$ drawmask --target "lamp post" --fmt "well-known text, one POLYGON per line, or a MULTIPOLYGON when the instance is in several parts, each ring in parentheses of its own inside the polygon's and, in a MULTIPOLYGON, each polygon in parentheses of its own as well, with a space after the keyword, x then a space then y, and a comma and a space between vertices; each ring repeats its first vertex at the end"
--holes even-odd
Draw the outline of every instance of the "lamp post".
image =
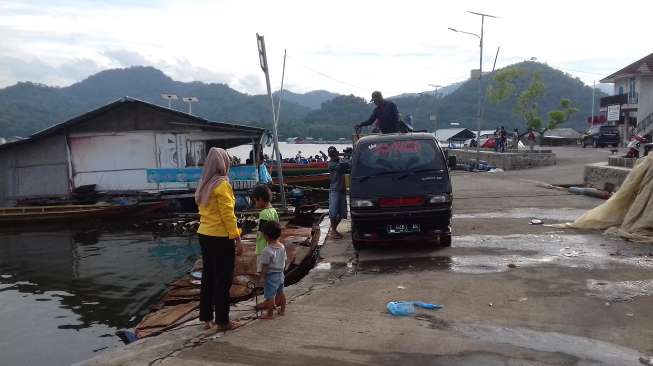
POLYGON ((434 111, 429 117, 430 121, 433 121, 434 125, 434 134, 437 139, 437 110, 438 106, 437 97, 437 90, 442 87, 442 85, 434 84, 427 84, 430 86, 434 88, 434 96, 436 101, 436 105, 435 106, 434 111))
POLYGON ((192 116, 192 103, 200 102, 198 101, 200 100, 196 97, 183 97, 182 100, 187 103, 188 103, 188 114, 191 114, 192 116))
POLYGON ((167 100, 168 102, 168 109, 171 109, 171 106, 172 100, 178 100, 178 96, 174 94, 161 94, 161 96, 162 98, 167 100))
POLYGON ((476 148, 477 165, 480 160, 480 144, 478 140, 480 137, 482 122, 482 104, 483 102, 482 97, 483 93, 482 88, 482 80, 483 48, 484 24, 485 17, 496 18, 498 17, 492 15, 481 13, 476 12, 468 11, 468 13, 481 16, 481 31, 480 35, 473 33, 459 30, 452 28, 447 28, 450 30, 455 32, 460 33, 471 35, 477 37, 479 40, 479 47, 480 51, 479 60, 478 91, 478 95, 477 130, 477 144, 476 148))

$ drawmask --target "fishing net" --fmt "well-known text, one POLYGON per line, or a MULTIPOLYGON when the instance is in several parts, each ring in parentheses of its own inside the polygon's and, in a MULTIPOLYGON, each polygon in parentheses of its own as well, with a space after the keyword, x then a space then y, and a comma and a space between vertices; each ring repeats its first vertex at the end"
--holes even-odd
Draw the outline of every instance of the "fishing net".
POLYGON ((563 226, 580 229, 591 229, 606 230, 606 234, 618 236, 637 242, 653 244, 653 153, 641 159, 631 171, 618 191, 606 202, 584 214, 573 223, 564 224, 563 226))

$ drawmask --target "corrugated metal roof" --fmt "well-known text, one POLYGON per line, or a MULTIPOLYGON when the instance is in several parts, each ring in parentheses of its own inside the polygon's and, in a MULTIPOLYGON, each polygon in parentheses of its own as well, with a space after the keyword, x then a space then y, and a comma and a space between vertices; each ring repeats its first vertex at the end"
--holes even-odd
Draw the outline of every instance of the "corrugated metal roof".
POLYGON ((168 113, 184 117, 193 121, 201 127, 225 131, 232 131, 249 132, 253 135, 261 135, 266 129, 229 123, 215 122, 209 121, 203 118, 180 111, 166 108, 155 104, 126 96, 115 101, 61 123, 52 126, 32 134, 29 138, 0 145, 0 149, 6 148, 20 144, 27 143, 40 138, 54 134, 64 129, 69 128, 90 119, 98 116, 112 109, 128 103, 141 105, 168 113))
POLYGON ((438 141, 461 140, 465 140, 470 139, 475 137, 476 135, 475 133, 466 128, 450 128, 446 129, 438 129, 436 132, 436 137, 438 141))

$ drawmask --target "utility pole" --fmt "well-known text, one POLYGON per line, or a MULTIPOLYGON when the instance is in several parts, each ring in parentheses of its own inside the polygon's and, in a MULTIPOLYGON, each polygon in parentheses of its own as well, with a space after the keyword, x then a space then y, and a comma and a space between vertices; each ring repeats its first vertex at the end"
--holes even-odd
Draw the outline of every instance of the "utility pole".
POLYGON ((436 103, 434 110, 432 114, 430 114, 429 118, 434 124, 434 135, 437 140, 437 110, 439 106, 439 102, 437 101, 438 97, 437 90, 442 87, 442 85, 434 84, 430 84, 428 85, 434 88, 434 95, 436 103))
POLYGON ((276 156, 277 172, 283 210, 287 209, 285 190, 283 179, 281 156, 278 144, 277 121, 277 116, 275 113, 275 107, 271 89, 269 71, 265 46, 264 36, 257 34, 256 35, 259 54, 260 66, 265 75, 268 95, 271 105, 272 118, 273 132, 274 148, 276 156))
POLYGON ((593 126, 594 122, 595 104, 595 94, 596 86, 596 82, 594 79, 593 83, 592 96, 592 106, 591 115, 590 128, 593 126))
MULTIPOLYGON (((477 135, 479 139, 480 137, 483 116, 482 113, 483 93, 482 84, 482 77, 483 71, 482 67, 483 63, 483 50, 484 28, 484 23, 485 17, 496 18, 498 17, 492 15, 476 12, 468 11, 468 13, 476 15, 481 16, 481 31, 480 35, 474 33, 462 31, 452 28, 448 28, 453 31, 466 34, 474 36, 479 39, 479 64, 478 87, 478 97, 477 128, 477 135)), ((477 164, 480 160, 480 143, 477 143, 476 156, 477 164)))

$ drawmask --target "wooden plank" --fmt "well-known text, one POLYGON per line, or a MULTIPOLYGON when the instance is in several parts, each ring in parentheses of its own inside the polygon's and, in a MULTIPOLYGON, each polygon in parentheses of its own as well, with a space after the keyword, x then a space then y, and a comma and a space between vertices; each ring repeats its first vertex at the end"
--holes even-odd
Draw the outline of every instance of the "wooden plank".
POLYGON ((173 324, 178 320, 198 307, 200 303, 196 301, 172 306, 167 306, 156 312, 148 314, 144 319, 136 328, 140 329, 163 327, 173 324))

